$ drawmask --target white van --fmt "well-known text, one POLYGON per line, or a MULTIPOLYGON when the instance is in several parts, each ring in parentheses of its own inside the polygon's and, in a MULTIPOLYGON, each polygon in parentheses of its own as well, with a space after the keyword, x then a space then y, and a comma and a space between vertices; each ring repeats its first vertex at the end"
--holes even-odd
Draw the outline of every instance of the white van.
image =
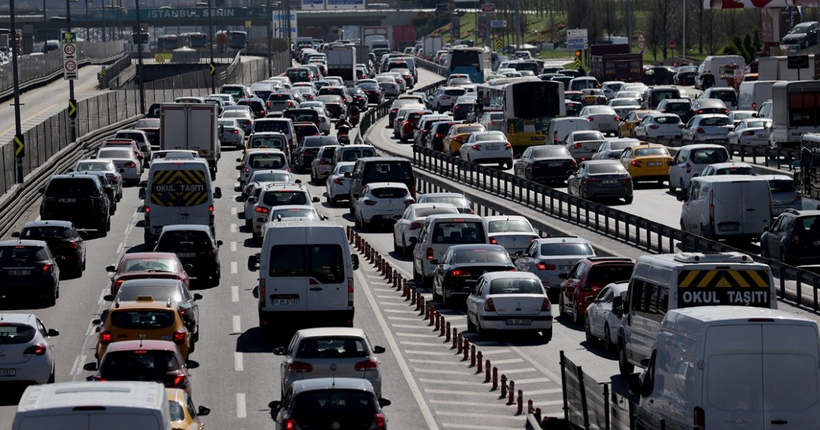
POLYGON ((695 79, 695 88, 699 89, 703 89, 703 77, 706 71, 711 71, 714 77, 714 86, 726 86, 726 81, 722 79, 724 73, 728 73, 733 76, 733 71, 725 71, 727 65, 732 64, 736 65, 738 70, 743 71, 746 65, 745 60, 742 56, 736 55, 720 55, 716 56, 707 56, 702 63, 698 66, 698 70, 695 79))
POLYGON ((622 375, 629 375, 642 360, 649 357, 662 320, 669 310, 703 306, 718 306, 733 305, 777 309, 777 299, 770 267, 765 264, 755 262, 750 256, 739 253, 704 254, 700 253, 678 253, 639 256, 634 268, 622 309, 615 311, 623 314, 622 325, 617 338, 619 368, 622 375))
POLYGON ((725 239, 759 240, 765 228, 769 226, 773 218, 773 204, 768 179, 745 175, 719 175, 721 176, 693 177, 686 192, 678 194, 678 199, 684 202, 681 211, 680 223, 682 230, 714 240, 725 239))
POLYGON ((416 245, 413 251, 413 277, 417 282, 421 282, 427 285, 431 285, 434 272, 436 265, 432 264, 431 260, 441 260, 450 246, 462 244, 489 244, 488 229, 480 215, 462 214, 455 215, 446 214, 442 215, 432 215, 427 217, 417 240, 411 237, 410 242, 416 245))
POLYGON ((109 381, 105 382, 68 382, 29 386, 21 396, 11 430, 31 430, 54 429, 79 430, 115 429, 128 430, 171 430, 171 418, 165 388, 162 384, 154 382, 109 381))
POLYGON ((218 186, 213 189, 208 165, 206 159, 175 159, 171 160, 157 160, 151 164, 148 180, 142 182, 138 197, 144 200, 144 239, 147 249, 152 249, 164 226, 178 224, 209 225, 214 235, 214 198, 221 198, 221 190, 218 186))
POLYGON ((816 428, 820 409, 818 396, 820 351, 818 327, 814 321, 783 311, 730 306, 726 307, 704 307, 670 311, 664 319, 643 376, 630 378, 630 388, 641 395, 636 411, 637 428, 658 429, 747 429, 751 430, 816 428))
POLYGON ((576 131, 591 130, 592 128, 590 121, 586 118, 572 117, 563 117, 552 119, 549 124, 549 128, 544 143, 546 145, 560 145, 564 144, 566 138, 571 132, 576 131))
POLYGON ((296 329, 327 326, 352 326, 354 315, 354 272, 359 265, 358 255, 351 255, 344 227, 327 221, 317 220, 302 220, 284 221, 268 224, 263 241, 261 253, 249 256, 248 270, 259 271, 258 298, 259 327, 262 336, 267 337, 285 327, 296 329))
POLYGON ((737 99, 737 110, 752 110, 757 111, 763 104, 763 103, 772 98, 772 87, 777 81, 772 80, 768 81, 756 81, 742 82, 739 88, 737 99))
POLYGON ((684 194, 692 178, 702 173, 706 166, 711 164, 727 162, 730 157, 727 149, 723 146, 716 144, 693 144, 680 147, 675 155, 669 170, 669 176, 668 187, 670 192, 674 192, 679 188, 684 194))

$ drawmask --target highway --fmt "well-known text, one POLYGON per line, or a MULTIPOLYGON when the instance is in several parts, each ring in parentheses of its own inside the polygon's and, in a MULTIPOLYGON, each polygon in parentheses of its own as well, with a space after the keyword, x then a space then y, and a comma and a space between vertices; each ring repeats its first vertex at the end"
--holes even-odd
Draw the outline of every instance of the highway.
MULTIPOLYGON (((222 188, 223 198, 216 201, 217 238, 225 242, 221 248, 222 283, 219 287, 196 291, 204 296, 200 304, 201 339, 191 357, 199 366, 191 370, 194 403, 212 408, 212 415, 202 418, 208 428, 256 429, 272 427, 268 402, 279 399, 279 358, 271 353, 275 345, 259 341, 254 293, 256 274, 246 270, 247 258, 260 250, 244 227, 243 210, 234 168, 239 151, 224 151, 215 185, 222 188)), ((356 326, 364 329, 373 344, 385 346, 388 351, 380 356, 384 395, 394 403, 385 409, 391 429, 521 429, 525 420, 478 375, 418 314, 365 260, 356 276, 356 326)), ((57 381, 82 381, 94 373, 83 368, 93 361, 96 334, 90 324, 107 304, 101 298, 108 291, 109 279, 103 267, 114 263, 124 253, 142 251, 142 217, 136 187, 126 189, 107 238, 89 240, 88 267, 82 278, 63 281, 56 306, 45 309, 3 309, 10 312, 35 312, 48 327, 62 331, 54 340, 57 357, 57 381)), ((478 341, 472 332, 466 335, 502 373, 515 380, 516 389, 523 389, 525 405, 529 398, 549 416, 562 415, 559 354, 561 350, 597 380, 623 387, 614 356, 584 341, 583 331, 562 317, 555 320, 553 341, 544 345, 539 339, 505 336, 489 341, 478 341)), ((556 228, 588 238, 604 253, 636 257, 646 252, 609 238, 601 237, 559 220, 551 220, 556 228)), ((412 278, 410 261, 393 254, 391 230, 361 233, 407 279, 412 278)), ((374 126, 368 137, 378 147, 411 152, 409 145, 399 145, 384 132, 384 119, 374 126)), ((4 390, 0 412, 0 428, 10 428, 18 398, 4 390)), ((353 226, 346 207, 332 207, 323 202, 314 205, 333 222, 353 226)), ((665 189, 645 189, 630 207, 647 207, 650 212, 659 210, 656 200, 665 189)), ((459 331, 467 329, 463 309, 445 309, 441 311, 459 331)), ((308 184, 308 174, 298 175, 313 196, 323 197, 324 185, 308 184)), ((420 69, 420 87, 441 79, 420 69)), ((510 204, 514 210, 543 219, 544 215, 510 204)), ((664 195, 664 201, 677 202, 672 195, 664 195)), ((426 298, 431 299, 430 291, 423 290, 426 298)), ((484 193, 482 197, 499 199, 484 193)))

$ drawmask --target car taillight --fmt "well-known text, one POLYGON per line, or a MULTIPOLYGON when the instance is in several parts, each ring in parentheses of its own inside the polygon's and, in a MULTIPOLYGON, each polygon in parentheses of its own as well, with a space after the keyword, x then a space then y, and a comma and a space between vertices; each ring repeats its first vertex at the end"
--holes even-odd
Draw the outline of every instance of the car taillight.
POLYGON ((685 125, 681 123, 682 124, 678 124, 678 128, 682 129, 685 128, 685 125))
POLYGON ((638 160, 634 160, 629 163, 633 166, 638 167, 642 167, 641 164, 642 163, 638 160))
POLYGON ((116 295, 120 287, 124 281, 123 279, 119 279, 113 284, 112 291, 112 295, 116 295))
POLYGON ((703 114, 705 112, 701 109, 700 109, 696 112, 699 114, 703 114))
POLYGON ((649 128, 654 130, 659 129, 659 126, 654 124, 653 124, 649 126, 649 128))
POLYGON ((130 162, 125 166, 128 167, 136 167, 136 164, 134 162, 130 162))
POLYGON ((59 248, 64 249, 78 249, 78 244, 74 241, 71 241, 67 242, 62 242, 59 247, 59 248))
POLYGON ((477 144, 473 145, 472 144, 471 148, 476 151, 480 151, 481 150, 481 146, 477 144))
POLYGON ((505 149, 511 149, 512 147, 511 143, 506 143, 505 145, 505 149))
POLYGON ((411 185, 413 186, 410 186, 410 195, 413 196, 416 194, 416 189, 415 185, 411 185))
POLYGON ((730 111, 728 108, 725 108, 724 110, 724 114, 727 114, 728 115, 730 111))
POLYGON ((714 194, 710 193, 709 198, 709 215, 710 223, 714 223, 714 214, 715 210, 713 198, 714 198, 714 194))
POLYGON ((377 202, 372 200, 365 200, 364 203, 369 206, 373 206, 377 204, 377 202))
POLYGON ((750 136, 754 135, 754 132, 752 131, 745 131, 741 134, 744 136, 750 136))
POLYGON ((546 297, 544 297, 541 308, 541 311, 549 311, 551 308, 551 304, 548 298, 546 297))
POLYGON ((47 346, 43 344, 39 344, 28 347, 24 350, 23 354, 31 354, 39 356, 41 356, 45 354, 47 349, 47 346))
POLYGON ((173 380, 172 385, 175 388, 181 388, 179 389, 185 388, 186 384, 186 379, 185 375, 176 375, 173 380))
POLYGON ((257 206, 255 209, 255 212, 260 213, 268 213, 269 211, 269 209, 264 207, 257 206))
POLYGON ((426 256, 427 260, 431 260, 434 259, 434 253, 433 249, 434 248, 428 247, 426 251, 426 256))
MULTIPOLYGON (((259 300, 261 304, 264 304, 266 300, 266 283, 265 279, 260 279, 259 286, 259 300)), ((261 325, 265 325, 267 324, 267 320, 263 320, 261 325)))
MULTIPOLYGON (((354 284, 353 279, 352 277, 348 277, 348 309, 352 309, 354 305, 354 284)), ((352 325, 352 321, 350 321, 351 323, 352 325)))
POLYGON ((354 370, 359 371, 374 370, 378 370, 378 362, 376 359, 364 360, 366 361, 357 362, 354 366, 354 370))
POLYGON ((208 257, 211 258, 215 258, 216 256, 216 249, 212 244, 212 247, 208 254, 208 257))
POLYGON ((705 411, 700 407, 694 407, 694 420, 695 428, 701 430, 705 430, 705 411))
POLYGON ((423 223, 417 222, 411 222, 409 225, 409 229, 412 230, 414 230, 422 227, 423 225, 423 223))
POLYGON ((581 144, 579 143, 574 143, 573 145, 573 149, 577 149, 581 148, 581 144))
POLYGON ((294 361, 296 362, 291 362, 288 366, 288 371, 293 372, 304 373, 308 373, 313 371, 313 367, 310 363, 300 362, 294 361))
POLYGON ((536 267, 537 267, 538 270, 555 270, 556 268, 556 266, 552 264, 541 263, 537 263, 536 267))
POLYGON ((232 132, 230 133, 234 134, 238 134, 239 131, 235 129, 234 129, 230 131, 232 132))
POLYGON ((185 331, 181 330, 178 330, 174 332, 173 339, 174 343, 178 344, 179 345, 183 344, 185 341, 185 331))
POLYGON ((343 185, 343 179, 338 177, 333 180, 333 182, 334 184, 343 185))
POLYGON ((619 121, 621 120, 619 116, 616 116, 615 119, 615 121, 619 121))
POLYGON ((488 298, 485 303, 484 308, 485 311, 492 311, 492 312, 496 311, 492 298, 488 298))
POLYGON ((594 118, 593 117, 589 117, 586 119, 590 122, 593 122, 594 120, 594 118))
POLYGON ((269 101, 266 102, 266 107, 269 107, 267 108, 271 107, 271 102, 269 101))
POLYGON ((295 419, 291 418, 287 420, 285 424, 285 429, 288 430, 296 430, 298 427, 298 425, 295 419))
POLYGON ((113 339, 112 333, 110 332, 102 332, 100 335, 100 343, 104 345, 107 345, 111 343, 113 339))
POLYGON ((498 242, 496 238, 495 238, 490 238, 490 244, 496 244, 497 246, 498 242))
POLYGON ((452 276, 455 277, 467 277, 472 276, 472 273, 468 270, 456 269, 452 271, 452 276))
POLYGON ((752 106, 753 110, 756 110, 756 103, 753 102, 752 106))

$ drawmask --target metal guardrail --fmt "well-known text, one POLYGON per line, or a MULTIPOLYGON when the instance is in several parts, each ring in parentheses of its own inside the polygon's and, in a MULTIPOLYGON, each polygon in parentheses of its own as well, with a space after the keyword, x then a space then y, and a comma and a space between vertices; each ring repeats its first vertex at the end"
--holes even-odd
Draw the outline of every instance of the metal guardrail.
MULTIPOLYGON (((61 50, 55 50, 43 55, 33 56, 29 55, 18 57, 18 69, 19 85, 21 90, 46 82, 61 75, 64 67, 61 50)), ((103 64, 114 60, 125 54, 123 41, 112 41, 110 42, 79 42, 77 48, 79 65, 94 64, 103 64)), ((0 67, 0 99, 13 95, 13 79, 12 66, 11 62, 0 67)))
POLYGON ((631 418, 634 416, 633 405, 628 399, 614 393, 610 396, 609 382, 598 382, 583 371, 582 367, 578 366, 564 355, 564 351, 560 351, 560 357, 564 418, 576 429, 591 430, 631 430, 632 426, 631 418), (611 402, 614 398, 618 402, 611 402))
MULTIPOLYGON (((726 147, 732 157, 738 156, 742 162, 748 162, 747 157, 752 164, 757 164, 776 168, 780 170, 784 169, 791 170, 792 162, 800 160, 800 150, 796 149, 762 146, 753 146, 730 143, 727 141, 717 141, 709 143, 715 143, 726 147), (758 158, 762 158, 763 162, 758 162, 758 158)), ((662 144, 671 148, 679 148, 683 146, 693 144, 692 142, 685 142, 681 139, 677 138, 671 139, 645 139, 654 143, 662 144)))

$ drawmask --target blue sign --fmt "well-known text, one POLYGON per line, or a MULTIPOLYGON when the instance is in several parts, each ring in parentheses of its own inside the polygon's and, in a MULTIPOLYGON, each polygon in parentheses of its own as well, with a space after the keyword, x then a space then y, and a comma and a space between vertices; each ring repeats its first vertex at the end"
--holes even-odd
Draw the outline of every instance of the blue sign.
POLYGON ((327 0, 327 9, 365 9, 364 0, 327 0))
POLYGON ((505 20, 491 20, 490 23, 491 28, 506 28, 507 26, 507 21, 505 20))

